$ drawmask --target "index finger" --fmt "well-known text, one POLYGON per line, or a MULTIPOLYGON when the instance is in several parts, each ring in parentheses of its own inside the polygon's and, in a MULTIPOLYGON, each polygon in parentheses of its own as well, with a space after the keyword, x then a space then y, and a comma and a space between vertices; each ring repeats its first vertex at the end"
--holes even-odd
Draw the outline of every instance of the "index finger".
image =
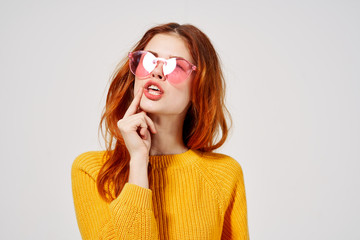
POLYGON ((124 115, 124 117, 127 117, 136 113, 138 106, 139 106, 143 91, 143 90, 142 86, 138 91, 130 105, 124 115))

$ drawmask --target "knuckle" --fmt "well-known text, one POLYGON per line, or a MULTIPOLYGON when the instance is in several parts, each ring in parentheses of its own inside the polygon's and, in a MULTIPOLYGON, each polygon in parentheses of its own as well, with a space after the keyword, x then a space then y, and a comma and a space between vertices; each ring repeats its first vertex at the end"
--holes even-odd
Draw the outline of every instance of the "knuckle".
POLYGON ((122 119, 121 119, 117 122, 117 126, 122 126, 124 124, 124 120, 122 119))
POLYGON ((117 122, 117 125, 121 132, 126 132, 127 130, 126 129, 126 125, 124 121, 122 120, 121 120, 117 122))
POLYGON ((119 120, 117 123, 118 128, 119 127, 122 126, 122 120, 119 120))

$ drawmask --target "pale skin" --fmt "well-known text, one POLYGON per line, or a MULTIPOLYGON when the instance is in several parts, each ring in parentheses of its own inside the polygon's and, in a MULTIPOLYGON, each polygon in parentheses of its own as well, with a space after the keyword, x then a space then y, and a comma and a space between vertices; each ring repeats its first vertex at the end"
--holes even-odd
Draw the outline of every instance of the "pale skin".
MULTIPOLYGON (((184 81, 175 85, 168 82, 163 75, 162 66, 163 63, 159 63, 148 78, 140 80, 135 76, 134 93, 134 98, 122 119, 118 121, 118 126, 123 137, 127 148, 130 154, 130 160, 129 183, 135 184, 145 188, 149 188, 148 175, 148 170, 149 156, 158 155, 179 154, 188 150, 182 139, 183 122, 190 103, 190 95, 192 75, 184 81), (151 100, 144 95, 144 85, 150 80, 155 82, 160 86, 164 93, 159 100, 151 100)), ((162 58, 169 58, 173 56, 181 57, 191 62, 193 62, 189 51, 184 40, 178 35, 174 33, 168 34, 158 34, 153 37, 144 49, 155 53, 162 58)))

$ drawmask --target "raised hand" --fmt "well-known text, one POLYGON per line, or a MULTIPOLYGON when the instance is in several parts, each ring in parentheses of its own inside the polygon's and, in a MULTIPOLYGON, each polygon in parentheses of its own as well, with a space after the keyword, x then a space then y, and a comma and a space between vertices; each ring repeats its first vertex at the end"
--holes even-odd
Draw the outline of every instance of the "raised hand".
POLYGON ((144 89, 140 88, 134 97, 132 102, 121 120, 119 120, 117 124, 119 128, 125 142, 128 151, 129 151, 131 159, 147 159, 146 166, 148 162, 149 151, 151 146, 151 138, 149 130, 154 134, 156 133, 155 125, 151 119, 147 116, 146 112, 142 111, 138 111, 138 109, 144 89))

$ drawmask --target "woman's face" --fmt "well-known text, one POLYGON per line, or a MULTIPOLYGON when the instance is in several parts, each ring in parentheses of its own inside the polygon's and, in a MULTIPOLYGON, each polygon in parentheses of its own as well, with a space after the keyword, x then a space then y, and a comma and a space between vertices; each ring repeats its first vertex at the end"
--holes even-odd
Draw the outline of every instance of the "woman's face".
MULTIPOLYGON (((191 82, 193 78, 193 73, 185 80, 176 84, 172 84, 166 80, 162 70, 163 63, 161 61, 146 79, 139 79, 135 76, 134 94, 141 88, 145 88, 140 103, 140 108, 146 112, 154 114, 165 115, 177 115, 182 114, 185 116, 187 110, 190 103, 191 82), (150 83, 150 81, 163 91, 161 95, 152 95, 145 84, 150 83)), ((184 40, 178 35, 174 33, 170 33, 168 34, 158 34, 153 37, 146 46, 144 50, 154 53, 156 57, 167 59, 175 56, 184 58, 193 64, 193 60, 184 40)))

